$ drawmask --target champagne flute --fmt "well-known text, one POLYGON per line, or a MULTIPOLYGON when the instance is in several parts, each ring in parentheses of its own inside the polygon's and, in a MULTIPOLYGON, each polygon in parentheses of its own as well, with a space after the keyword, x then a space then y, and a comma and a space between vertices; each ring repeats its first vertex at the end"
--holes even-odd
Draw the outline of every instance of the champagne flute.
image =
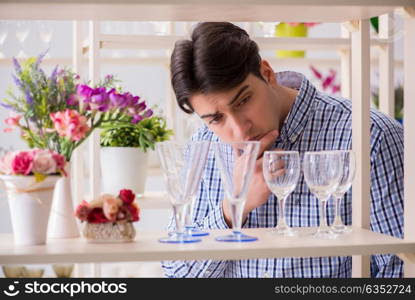
POLYGON ((200 239, 187 234, 184 229, 186 207, 192 199, 192 196, 197 189, 200 183, 201 174, 204 167, 210 142, 208 141, 191 142, 187 145, 171 141, 157 143, 156 148, 158 153, 166 183, 167 183, 167 189, 174 213, 176 226, 176 231, 172 233, 167 237, 159 239, 160 242, 167 243, 187 243, 200 242, 200 239))
POLYGON ((340 158, 342 163, 341 176, 340 182, 336 190, 334 191, 333 196, 335 199, 335 218, 333 223, 331 227, 334 232, 338 233, 342 233, 351 232, 351 228, 344 225, 341 219, 340 208, 341 201, 346 192, 350 189, 353 180, 355 175, 356 164, 356 160, 355 153, 351 150, 340 150, 339 152, 340 158))
POLYGON ((278 224, 272 232, 276 234, 287 236, 292 236, 296 234, 286 223, 284 215, 285 203, 286 199, 295 188, 297 184, 300 173, 300 164, 299 153, 296 151, 265 151, 263 158, 263 171, 265 180, 272 193, 278 198, 278 207, 279 211, 278 216, 278 224))
POLYGON ((336 151, 322 151, 320 152, 306 152, 304 156, 303 169, 305 180, 310 190, 318 199, 320 203, 319 214, 320 224, 317 231, 313 234, 316 238, 331 239, 338 236, 328 227, 326 213, 327 202, 331 195, 336 189, 340 182, 342 165, 341 165, 340 154, 336 151))
POLYGON ((241 232, 243 210, 246 200, 246 196, 258 155, 260 143, 257 141, 249 141, 245 142, 233 142, 228 144, 222 143, 213 143, 215 155, 224 185, 225 195, 230 206, 230 210, 232 222, 232 234, 218 237, 215 240, 223 242, 245 242, 258 240, 256 237, 246 235, 241 232))

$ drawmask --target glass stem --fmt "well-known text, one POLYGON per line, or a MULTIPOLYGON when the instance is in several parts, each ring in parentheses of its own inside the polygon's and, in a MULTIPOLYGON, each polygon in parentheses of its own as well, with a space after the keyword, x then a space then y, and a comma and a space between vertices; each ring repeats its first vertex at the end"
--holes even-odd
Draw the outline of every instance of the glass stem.
POLYGON ((176 226, 176 233, 183 234, 184 232, 184 220, 185 210, 186 206, 182 204, 178 205, 173 205, 174 214, 175 218, 176 226))
POLYGON ((340 217, 340 210, 341 198, 343 197, 336 197, 335 200, 335 208, 336 214, 334 222, 334 225, 343 225, 342 221, 340 217))
POLYGON ((322 199, 320 206, 320 225, 320 229, 327 229, 328 227, 327 222, 326 211, 327 203, 327 199, 323 200, 322 199))
POLYGON ((285 196, 283 197, 278 197, 279 201, 278 200, 279 207, 278 218, 278 222, 277 226, 280 228, 286 228, 287 226, 285 219, 285 211, 284 213, 285 205, 285 201, 287 197, 285 196))
POLYGON ((237 234, 241 233, 242 220, 242 216, 244 204, 244 201, 233 201, 229 203, 231 210, 232 226, 233 232, 237 234))

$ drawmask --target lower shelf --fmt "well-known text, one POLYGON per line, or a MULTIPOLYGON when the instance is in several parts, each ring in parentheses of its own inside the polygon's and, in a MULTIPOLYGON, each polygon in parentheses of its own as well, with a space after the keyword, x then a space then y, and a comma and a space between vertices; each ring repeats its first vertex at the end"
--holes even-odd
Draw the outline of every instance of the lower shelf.
POLYGON ((299 235, 295 237, 281 237, 270 234, 268 228, 242 230, 247 234, 258 237, 259 241, 246 243, 227 243, 214 241, 215 237, 226 234, 229 230, 214 230, 199 243, 189 244, 159 244, 158 239, 166 235, 166 232, 137 232, 136 240, 132 243, 116 244, 90 244, 81 238, 73 239, 63 239, 49 240, 46 245, 32 246, 17 246, 13 244, 12 234, 0 234, 0 264, 46 263, 70 262, 75 263, 98 262, 145 261, 176 260, 195 260, 212 259, 219 260, 265 258, 289 257, 336 256, 377 254, 384 253, 415 253, 415 241, 407 241, 376 233, 358 228, 353 228, 353 232, 341 236, 333 240, 318 240, 308 235, 314 228, 299 228, 299 235))

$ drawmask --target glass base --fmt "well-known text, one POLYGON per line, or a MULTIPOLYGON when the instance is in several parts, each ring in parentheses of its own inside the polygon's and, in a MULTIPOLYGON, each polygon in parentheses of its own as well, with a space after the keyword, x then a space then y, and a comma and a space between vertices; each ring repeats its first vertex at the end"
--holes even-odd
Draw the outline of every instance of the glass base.
POLYGON ((246 235, 240 232, 235 232, 235 230, 232 234, 224 236, 220 236, 214 239, 217 241, 222 242, 250 242, 258 240, 258 238, 256 237, 246 235))
POLYGON ((209 235, 209 233, 196 228, 195 226, 186 226, 186 233, 190 234, 192 236, 205 236, 209 235))
POLYGON ((316 232, 311 235, 315 238, 322 239, 334 239, 338 237, 338 234, 334 233, 330 228, 323 228, 325 229, 319 228, 316 232))
POLYGON ((298 232, 287 226, 288 227, 284 227, 278 226, 269 231, 270 233, 274 235, 289 236, 295 236, 299 233, 298 232))
POLYGON ((340 233, 338 234, 344 233, 348 233, 352 232, 352 228, 342 224, 340 225, 335 225, 331 226, 331 230, 335 233, 340 233))
POLYGON ((167 237, 159 239, 159 242, 164 243, 192 243, 201 242, 201 239, 183 234, 173 233, 167 237))

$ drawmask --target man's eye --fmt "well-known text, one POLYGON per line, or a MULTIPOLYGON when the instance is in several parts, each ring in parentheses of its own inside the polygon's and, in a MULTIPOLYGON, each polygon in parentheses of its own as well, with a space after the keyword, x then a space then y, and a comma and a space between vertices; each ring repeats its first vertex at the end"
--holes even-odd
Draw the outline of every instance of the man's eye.
POLYGON ((220 121, 222 117, 220 115, 213 117, 209 122, 209 124, 216 124, 220 122, 218 121, 220 121))
POLYGON ((237 107, 239 107, 243 105, 249 101, 251 97, 250 96, 243 98, 241 101, 240 100, 236 106, 237 107))

